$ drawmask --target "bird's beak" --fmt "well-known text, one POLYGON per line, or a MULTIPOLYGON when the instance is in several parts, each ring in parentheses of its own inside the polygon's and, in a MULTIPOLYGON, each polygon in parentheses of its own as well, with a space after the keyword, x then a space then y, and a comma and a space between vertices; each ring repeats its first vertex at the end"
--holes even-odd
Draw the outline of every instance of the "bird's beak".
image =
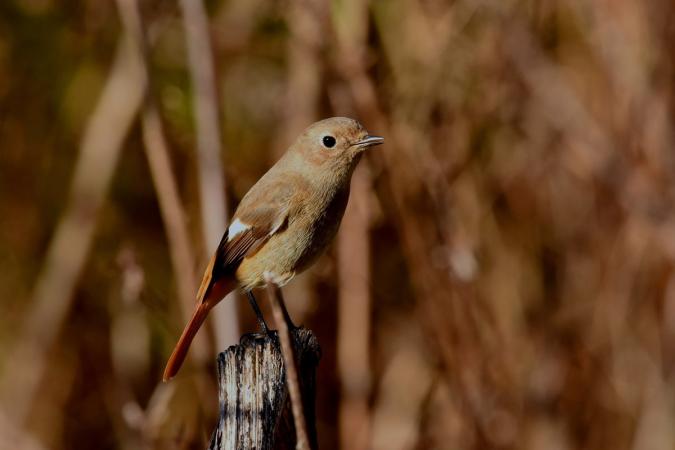
POLYGON ((384 142, 384 138, 379 136, 366 135, 364 138, 354 143, 353 145, 361 147, 368 147, 382 144, 384 142))

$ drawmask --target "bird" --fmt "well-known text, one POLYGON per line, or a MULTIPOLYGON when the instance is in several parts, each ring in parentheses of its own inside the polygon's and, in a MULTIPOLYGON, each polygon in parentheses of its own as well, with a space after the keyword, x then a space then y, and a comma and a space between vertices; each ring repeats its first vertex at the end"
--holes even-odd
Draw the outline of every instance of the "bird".
POLYGON ((337 232, 348 202, 352 175, 365 150, 385 142, 383 137, 371 135, 357 120, 344 117, 332 117, 312 124, 301 133, 284 154, 250 189, 243 197, 206 268, 197 295, 195 310, 178 341, 167 363, 163 376, 165 383, 177 374, 188 352, 190 344, 212 308, 237 287, 247 293, 263 327, 264 323, 252 293, 252 289, 265 286, 269 281, 281 287, 311 265, 330 244, 337 232))

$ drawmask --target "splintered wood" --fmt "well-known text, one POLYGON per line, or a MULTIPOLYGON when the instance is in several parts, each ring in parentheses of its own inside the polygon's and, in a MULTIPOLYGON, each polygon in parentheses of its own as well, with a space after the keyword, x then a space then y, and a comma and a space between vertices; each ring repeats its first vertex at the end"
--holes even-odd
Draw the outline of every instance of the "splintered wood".
MULTIPOLYGON (((245 335, 239 345, 233 346, 218 355, 218 375, 220 408, 218 425, 212 436, 209 450, 235 450, 252 449, 263 450, 296 448, 293 415, 286 382, 283 358, 277 333, 273 332, 269 335, 245 335)), ((316 449, 315 408, 315 374, 320 356, 320 349, 316 338, 311 331, 301 328, 290 331, 294 349, 310 447, 316 449)))

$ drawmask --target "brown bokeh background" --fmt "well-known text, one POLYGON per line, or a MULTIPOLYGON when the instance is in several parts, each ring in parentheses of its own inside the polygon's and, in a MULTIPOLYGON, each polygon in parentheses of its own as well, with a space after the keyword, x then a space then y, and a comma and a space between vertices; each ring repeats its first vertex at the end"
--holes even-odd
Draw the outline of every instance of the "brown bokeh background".
MULTIPOLYGON (((355 174, 350 204, 337 241, 314 267, 283 289, 293 317, 315 331, 324 351, 318 374, 317 423, 323 449, 666 449, 675 447, 675 46, 675 4, 666 0, 483 0, 207 1, 202 11, 196 1, 2 0, 0 14, 0 449, 205 449, 217 412, 215 354, 256 324, 243 298, 225 301, 196 344, 191 360, 174 382, 160 384, 161 371, 193 301, 196 284, 229 211, 303 128, 319 118, 347 114, 387 139, 385 145, 371 150, 355 174)), ((271 319, 264 293, 258 296, 271 319)))

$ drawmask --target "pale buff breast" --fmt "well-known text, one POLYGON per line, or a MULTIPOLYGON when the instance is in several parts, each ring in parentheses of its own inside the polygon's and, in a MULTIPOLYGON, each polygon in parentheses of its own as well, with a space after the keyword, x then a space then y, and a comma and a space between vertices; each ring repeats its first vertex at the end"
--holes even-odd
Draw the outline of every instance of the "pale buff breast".
POLYGON ((335 236, 345 211, 349 195, 349 183, 347 186, 332 195, 332 199, 322 202, 317 198, 308 199, 308 204, 290 217, 285 228, 274 234, 262 248, 252 256, 243 260, 235 273, 242 288, 247 289, 264 285, 266 277, 271 277, 274 282, 280 285, 287 283, 297 274, 309 267, 321 254, 328 246, 335 236), (322 203, 326 204, 325 208, 314 207, 322 203))

